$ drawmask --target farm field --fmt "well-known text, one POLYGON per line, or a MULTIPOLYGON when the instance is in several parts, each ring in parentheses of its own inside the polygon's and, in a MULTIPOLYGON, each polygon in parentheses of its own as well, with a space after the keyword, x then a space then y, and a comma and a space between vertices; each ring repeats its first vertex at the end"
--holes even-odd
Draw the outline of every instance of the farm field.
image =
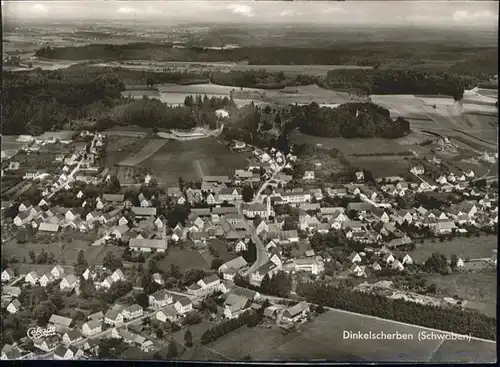
POLYGON ((247 65, 239 63, 221 63, 199 62, 157 62, 153 63, 148 60, 135 60, 133 65, 124 64, 116 62, 94 64, 91 66, 100 67, 121 67, 126 69, 139 70, 154 70, 161 71, 166 68, 179 71, 187 70, 188 72, 193 71, 213 71, 226 70, 239 71, 260 70, 264 69, 269 72, 278 72, 282 71, 285 75, 295 76, 301 74, 320 76, 325 76, 329 70, 370 69, 373 67, 368 66, 346 65, 247 65))
MULTIPOLYGON (((16 238, 10 240, 2 244, 2 256, 6 256, 8 258, 14 257, 22 262, 30 262, 29 252, 33 250, 36 256, 43 250, 48 253, 53 253, 56 261, 57 261, 64 265, 71 265, 76 262, 79 251, 83 250, 87 252, 92 241, 89 236, 89 239, 77 232, 69 232, 52 237, 49 235, 45 235, 45 240, 41 240, 33 243, 21 243, 17 242, 16 238)), ((90 263, 92 257, 85 256, 90 263)), ((99 262, 95 262, 95 264, 99 264, 99 262)))
MULTIPOLYGON (((425 362, 431 360, 442 345, 444 341, 430 340, 418 341, 417 333, 423 330, 417 326, 406 325, 359 315, 338 311, 329 311, 314 319, 311 323, 302 325, 302 331, 294 332, 284 335, 278 329, 249 328, 243 327, 206 346, 212 350, 234 360, 240 360, 247 354, 251 355, 253 360, 286 360, 295 361, 316 359, 342 362, 347 361, 425 362), (355 332, 364 332, 407 333, 413 335, 413 340, 351 340, 343 338, 343 330, 355 332)), ((481 342, 479 347, 480 353, 467 356, 470 362, 492 361, 496 348, 496 343, 481 342)), ((439 354, 440 359, 448 362, 459 361, 463 358, 456 354, 462 349, 462 344, 471 342, 467 341, 461 341, 447 346, 439 354)))
POLYGON ((250 153, 242 153, 240 154, 232 152, 221 142, 213 138, 203 138, 192 141, 180 141, 170 140, 154 154, 152 156, 141 162, 141 168, 151 171, 153 176, 159 184, 173 185, 178 182, 178 177, 182 177, 188 181, 201 179, 205 175, 227 175, 232 176, 235 170, 244 168, 250 153))
POLYGON ((170 271, 170 269, 172 264, 178 265, 181 272, 191 269, 196 269, 209 270, 211 265, 207 263, 199 252, 195 250, 187 249, 171 248, 168 252, 166 257, 158 262, 158 268, 165 272, 170 271))
POLYGON ((456 102, 451 98, 445 97, 437 97, 429 96, 421 97, 409 95, 371 95, 370 97, 373 103, 377 104, 389 110, 393 118, 401 116, 409 120, 411 129, 414 130, 424 129, 434 131, 444 135, 457 135, 453 130, 461 130, 473 136, 487 141, 496 144, 497 130, 498 109, 494 106, 486 105, 484 101, 468 100, 466 99, 460 103, 456 102))
POLYGON ((403 156, 390 156, 378 157, 348 157, 349 160, 352 166, 361 169, 366 169, 372 172, 374 178, 378 178, 388 176, 401 176, 408 172, 410 168, 410 161, 405 159, 403 156))
POLYGON ((466 271, 458 273, 454 273, 446 276, 438 275, 433 275, 426 278, 428 284, 436 284, 438 295, 446 297, 454 297, 455 295, 466 300, 467 300, 466 307, 472 308, 492 317, 496 317, 497 283, 497 276, 494 269, 486 270, 471 272, 466 271))
POLYGON ((234 98, 242 98, 287 105, 296 103, 301 104, 308 104, 314 101, 320 105, 323 105, 333 107, 332 105, 342 104, 353 101, 366 100, 366 98, 356 96, 345 92, 341 92, 322 88, 317 85, 308 85, 306 86, 287 87, 282 89, 278 89, 261 91, 251 91, 251 92, 236 90, 233 95, 234 98))
POLYGON ((128 157, 134 152, 138 152, 142 149, 149 143, 150 139, 134 137, 116 136, 108 136, 105 151, 105 165, 110 168, 114 166, 128 157))
POLYGON ((497 236, 482 234, 481 237, 477 237, 473 236, 469 237, 457 237, 450 241, 441 242, 437 239, 434 243, 426 239, 423 244, 417 243, 416 245, 416 249, 410 252, 410 256, 416 261, 424 261, 435 252, 438 252, 450 259, 452 254, 455 254, 465 260, 467 258, 473 259, 484 258, 488 258, 492 256, 492 250, 497 249, 497 236))
POLYGON ((169 141, 162 139, 152 139, 138 152, 118 163, 118 165, 123 166, 127 166, 132 167, 136 166, 153 155, 169 141))
POLYGON ((290 135, 290 142, 297 144, 320 144, 325 148, 331 149, 336 148, 342 151, 347 156, 355 154, 366 154, 381 153, 394 154, 408 152, 408 148, 398 144, 396 140, 380 138, 370 138, 366 139, 362 138, 355 138, 351 139, 341 138, 334 138, 320 137, 304 134, 298 131, 293 131, 290 135))

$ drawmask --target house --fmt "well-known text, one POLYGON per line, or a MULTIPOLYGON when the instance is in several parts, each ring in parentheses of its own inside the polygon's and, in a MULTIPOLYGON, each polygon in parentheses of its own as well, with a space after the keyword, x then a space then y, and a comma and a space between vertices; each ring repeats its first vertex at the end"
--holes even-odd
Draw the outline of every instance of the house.
POLYGON ((150 252, 155 249, 157 252, 165 252, 167 248, 168 242, 164 239, 145 239, 131 238, 129 241, 129 248, 134 251, 150 252))
POLYGON ((152 276, 152 280, 156 283, 160 285, 162 285, 164 284, 164 280, 162 275, 159 273, 154 273, 152 276))
POLYGON ((349 256, 348 258, 351 263, 358 263, 362 261, 362 259, 360 255, 356 252, 352 252, 349 256))
POLYGON ((13 221, 15 225, 19 227, 24 225, 29 222, 31 218, 31 214, 29 210, 24 211, 20 212, 19 212, 13 221))
POLYGON ((293 323, 298 321, 306 316, 309 312, 309 306, 306 301, 302 301, 295 305, 291 307, 290 307, 283 313, 282 318, 283 321, 293 323))
POLYGON ((384 263, 389 264, 393 263, 395 260, 394 256, 390 253, 387 253, 383 255, 383 259, 384 263))
POLYGON ((67 332, 63 335, 62 342, 67 345, 69 345, 73 343, 83 339, 83 335, 77 330, 74 329, 67 332))
POLYGON ((174 306, 176 310, 179 314, 183 315, 191 311, 192 311, 193 307, 191 300, 187 297, 180 296, 175 303, 174 306))
POLYGON ((272 240, 277 244, 282 244, 295 243, 299 242, 299 238, 297 230, 287 230, 283 231, 276 231, 268 232, 266 235, 267 239, 272 240))
POLYGON ((14 299, 14 300, 10 302, 6 309, 10 314, 14 314, 18 312, 19 311, 21 307, 21 303, 16 299, 14 299))
POLYGON ((54 233, 58 232, 60 228, 59 224, 55 223, 43 222, 39 224, 38 229, 40 231, 50 232, 54 233))
POLYGON ((106 203, 115 204, 123 204, 124 200, 124 195, 122 194, 103 194, 102 197, 102 201, 106 203))
POLYGON ((399 260, 395 259, 392 264, 392 268, 395 270, 402 271, 404 270, 404 266, 403 265, 399 260))
POLYGON ((405 255, 401 261, 401 262, 403 265, 407 265, 407 264, 409 265, 413 264, 413 260, 410 256, 409 254, 405 254, 405 255))
POLYGON ((240 252, 245 251, 247 250, 247 246, 245 242, 243 240, 239 240, 234 247, 235 252, 240 252))
POLYGON ((456 268, 457 267, 464 267, 465 264, 463 259, 459 257, 457 260, 456 268))
POLYGON ((107 324, 114 326, 121 324, 124 321, 122 313, 118 311, 113 309, 109 309, 106 313, 104 318, 104 322, 107 324))
POLYGON ((13 269, 12 268, 8 268, 4 270, 3 270, 1 274, 1 281, 4 282, 8 282, 12 281, 15 277, 15 274, 13 269))
POLYGON ((175 306, 172 305, 167 307, 163 310, 157 312, 156 315, 156 319, 162 322, 166 322, 167 320, 171 322, 172 322, 176 321, 178 317, 178 313, 175 307, 175 306))
POLYGON ((314 171, 305 171, 303 178, 305 180, 314 180, 315 178, 315 176, 314 171))
POLYGON ((56 265, 52 268, 51 273, 56 279, 57 279, 61 278, 64 274, 65 272, 64 268, 60 265, 56 265))
POLYGON ((25 280, 25 282, 29 283, 34 286, 37 283, 39 279, 39 275, 35 271, 31 271, 31 272, 27 274, 24 280, 25 280))
POLYGON ((352 263, 354 264, 350 267, 350 271, 354 276, 359 277, 366 276, 366 274, 364 268, 360 266, 356 263, 352 263))
POLYGON ((52 274, 48 273, 41 276, 38 281, 39 281, 40 286, 45 287, 50 283, 56 280, 52 274))
POLYGON ((53 355, 55 360, 68 360, 81 358, 83 355, 83 351, 80 349, 73 346, 67 347, 60 345, 54 350, 54 354, 53 355))
POLYGON ((409 245, 413 242, 411 240, 408 236, 404 236, 402 237, 393 239, 388 243, 388 247, 391 248, 397 248, 402 246, 409 245))
POLYGON ((124 226, 128 224, 128 222, 127 217, 126 219, 123 215, 118 221, 118 225, 120 226, 124 226))
POLYGON ((299 228, 304 231, 307 230, 312 230, 317 228, 320 223, 320 221, 314 216, 312 216, 308 214, 300 216, 299 221, 299 228))
POLYGON ((260 216, 261 218, 265 218, 269 216, 268 213, 268 208, 266 204, 257 204, 259 203, 251 204, 246 204, 246 203, 242 205, 242 210, 243 214, 249 218, 255 218, 256 216, 260 216))
POLYGON ((371 268, 375 271, 379 271, 383 268, 378 264, 379 263, 375 261, 371 266, 371 268))
POLYGON ((330 197, 332 198, 339 197, 339 198, 347 196, 348 192, 346 188, 344 187, 342 188, 326 188, 326 194, 330 197))
POLYGON ((421 175, 425 173, 425 168, 423 166, 419 165, 417 166, 415 166, 410 169, 410 172, 416 175, 421 175))
POLYGON ((142 316, 143 314, 143 309, 140 305, 136 304, 126 307, 122 312, 123 318, 126 320, 131 320, 142 316))
POLYGON ((55 326, 57 329, 57 327, 70 328, 73 322, 73 320, 69 318, 54 314, 50 317, 49 322, 49 324, 55 326))
POLYGON ((59 344, 59 337, 55 335, 49 337, 41 339, 36 339, 33 341, 34 347, 46 352, 50 352, 54 350, 59 344))
POLYGON ((454 222, 452 221, 439 221, 436 225, 434 229, 434 232, 439 235, 440 234, 449 234, 456 230, 457 228, 454 222))
POLYGON ((230 202, 237 202, 242 200, 242 198, 241 189, 237 188, 223 188, 217 193, 217 197, 216 202, 217 202, 221 203, 225 201, 230 202))
POLYGON ((355 174, 357 182, 358 181, 363 181, 364 179, 364 175, 363 171, 357 171, 355 174))
POLYGON ((254 282, 258 283, 262 281, 266 274, 270 277, 271 277, 278 272, 281 268, 273 262, 269 261, 262 265, 254 271, 251 275, 251 280, 254 282))
POLYGON ((304 259, 294 259, 293 262, 294 266, 294 270, 297 272, 302 271, 309 272, 314 275, 317 275, 324 271, 324 266, 323 262, 320 261, 315 258, 306 258, 304 259))
POLYGON ((277 196, 284 202, 290 204, 298 204, 308 202, 312 201, 311 200, 311 194, 306 192, 292 191, 290 192, 282 193, 277 196))
POLYGON ((97 319, 93 320, 88 321, 82 325, 82 334, 87 337, 89 337, 97 334, 101 332, 102 330, 102 321, 97 319))
POLYGON ((153 294, 148 296, 149 304, 150 306, 154 308, 160 308, 172 303, 173 303, 173 296, 169 293, 164 290, 159 290, 153 294))
POLYGON ((64 277, 60 283, 60 290, 63 291, 70 291, 74 289, 79 285, 79 279, 73 274, 69 274, 64 277))
POLYGON ((157 209, 154 207, 133 207, 132 206, 131 211, 137 218, 142 218, 153 217, 157 215, 157 209))
POLYGON ((229 294, 224 303, 224 316, 229 319, 232 319, 237 317, 249 307, 251 303, 249 299, 243 296, 231 293, 229 294))

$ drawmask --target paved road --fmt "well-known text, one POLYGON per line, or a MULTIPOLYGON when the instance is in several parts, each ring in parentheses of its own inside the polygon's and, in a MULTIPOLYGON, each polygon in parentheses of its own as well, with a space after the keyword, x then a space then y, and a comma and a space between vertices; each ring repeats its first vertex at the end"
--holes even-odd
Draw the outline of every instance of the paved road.
POLYGON ((245 276, 249 275, 269 260, 266 251, 265 246, 262 242, 257 234, 254 226, 252 222, 249 222, 249 228, 252 240, 255 243, 257 252, 256 260, 252 266, 242 275, 245 276))

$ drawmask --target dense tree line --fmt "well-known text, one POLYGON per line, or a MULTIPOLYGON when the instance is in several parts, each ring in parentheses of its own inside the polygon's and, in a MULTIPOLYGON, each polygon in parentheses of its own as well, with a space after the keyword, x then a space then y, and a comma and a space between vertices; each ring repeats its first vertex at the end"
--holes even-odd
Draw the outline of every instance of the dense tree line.
POLYGON ((298 49, 294 47, 247 47, 218 50, 199 47, 179 48, 174 48, 172 43, 157 43, 137 42, 122 45, 104 44, 94 44, 77 47, 72 46, 64 47, 42 47, 35 52, 35 56, 52 59, 79 60, 152 60, 154 55, 154 60, 196 62, 247 61, 252 65, 301 65, 324 64, 328 65, 345 64, 368 65, 378 65, 379 61, 372 57, 373 49, 368 50, 361 48, 354 50, 345 46, 341 46, 326 48, 302 48, 298 49))
POLYGON ((248 310, 239 315, 239 317, 223 321, 206 330, 201 337, 201 344, 204 345, 208 344, 233 331, 245 325, 254 326, 260 321, 261 317, 259 313, 252 310, 248 310))
POLYGON ((478 80, 471 77, 464 77, 442 71, 438 72, 429 72, 410 70, 361 70, 334 70, 328 72, 325 83, 328 88, 337 89, 357 90, 366 94, 412 94, 435 95, 444 95, 451 96, 458 100, 462 99, 465 86, 475 86, 478 80))
POLYGON ((473 311, 450 307, 444 308, 428 305, 424 305, 399 299, 393 300, 381 295, 363 293, 355 291, 347 287, 338 287, 330 285, 309 282, 297 284, 297 294, 305 297, 308 302, 324 305, 330 307, 379 317, 441 330, 493 340, 496 340, 496 319, 473 311))
POLYGON ((291 291, 292 285, 292 280, 290 276, 284 272, 280 271, 271 277, 266 274, 263 279, 261 283, 260 288, 262 293, 276 296, 285 298, 289 296, 291 291))
POLYGON ((89 106, 99 103, 108 108, 113 106, 113 99, 120 99, 120 91, 124 88, 121 82, 116 78, 109 78, 102 76, 96 76, 92 78, 76 77, 67 78, 59 71, 48 71, 42 72, 34 71, 26 73, 4 73, 2 121, 2 133, 7 134, 22 134, 26 133, 37 134, 54 129, 62 129, 64 125, 73 119, 83 118, 87 115, 89 106))
POLYGON ((366 138, 373 137, 396 138, 404 136, 410 132, 410 127, 408 121, 400 117, 394 121, 391 118, 388 110, 379 106, 369 103, 349 103, 341 105, 335 108, 321 107, 316 102, 303 106, 293 106, 291 112, 293 117, 286 130, 291 130, 297 127, 304 133, 311 135, 326 137, 342 137, 347 138, 362 137, 366 138))

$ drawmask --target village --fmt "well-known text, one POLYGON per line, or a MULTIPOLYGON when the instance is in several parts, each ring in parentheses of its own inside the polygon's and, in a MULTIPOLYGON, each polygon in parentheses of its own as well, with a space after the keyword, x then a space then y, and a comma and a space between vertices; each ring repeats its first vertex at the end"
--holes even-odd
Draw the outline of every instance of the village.
MULTIPOLYGON (((426 176, 428 165, 439 167, 437 159, 412 167, 409 173, 416 178, 415 182, 392 176, 373 181, 364 170, 356 171, 352 182, 330 186, 316 183, 318 165, 306 171, 302 177, 294 177, 294 168, 300 157, 291 150, 286 154, 274 148, 266 150, 235 142, 233 149, 250 149, 253 155, 247 166, 235 171, 233 176, 203 176, 199 182, 158 189, 153 175, 146 172, 134 191, 123 192, 116 178, 103 164, 106 133, 47 132, 40 136, 19 136, 16 141, 23 144, 20 153, 2 158, 2 178, 18 175, 23 178, 14 185, 10 200, 2 200, 2 252, 11 254, 29 247, 29 254, 2 258, 2 308, 10 339, 2 345, 2 359, 89 359, 108 356, 116 346, 105 341, 116 340, 145 355, 176 349, 167 335, 182 331, 187 349, 194 344, 191 328, 202 324, 207 331, 228 320, 247 320, 248 324, 288 329, 326 310, 320 305, 308 304, 296 294, 296 282, 324 282, 353 281, 358 290, 443 306, 467 303, 451 299, 445 300, 414 288, 397 289, 383 283, 388 277, 400 274, 414 275, 430 271, 446 273, 468 269, 496 267, 496 250, 477 259, 457 250, 443 257, 435 253, 424 258, 416 258, 412 251, 429 243, 444 244, 497 233, 498 207, 498 184, 479 184, 473 171, 426 176), (102 251, 104 258, 91 264, 81 248, 75 261, 64 261, 55 253, 37 249, 37 242, 63 241, 66 248, 79 238, 91 239, 88 248, 102 251), (179 270, 174 263, 167 269, 157 266, 174 252, 188 250, 212 255, 210 271, 179 270), (54 161, 26 169, 18 157, 25 156, 24 162, 47 150, 54 156, 54 161), (229 260, 214 255, 213 243, 222 243, 229 260), (36 327, 51 331, 32 339, 24 331, 36 327), (428 199, 410 207, 402 205, 421 194, 428 199), (34 187, 42 194, 18 200, 34 187), (452 193, 456 199, 452 202, 437 199, 452 193), (99 301, 84 309, 94 293, 99 301), (361 282, 378 280, 378 286, 361 282), (22 188, 28 182, 31 189, 22 188)), ((195 342, 211 339, 201 330, 194 337, 195 342)), ((4 197, 11 188, 2 188, 4 197)))

